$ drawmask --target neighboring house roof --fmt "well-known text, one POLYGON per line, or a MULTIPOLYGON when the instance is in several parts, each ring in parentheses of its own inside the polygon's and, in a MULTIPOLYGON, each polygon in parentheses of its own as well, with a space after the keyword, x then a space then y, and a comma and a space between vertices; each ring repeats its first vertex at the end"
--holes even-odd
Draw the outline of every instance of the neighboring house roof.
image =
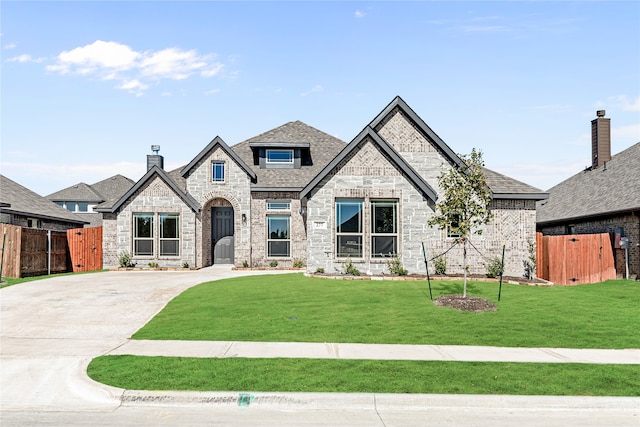
POLYGON ((374 131, 371 127, 368 126, 355 138, 324 168, 302 190, 300 196, 301 198, 307 195, 317 185, 338 165, 349 155, 353 152, 364 139, 368 138, 380 148, 416 187, 422 192, 425 197, 429 197, 433 201, 437 201, 437 193, 387 142, 374 131))
POLYGON ((134 181, 119 174, 90 185, 83 183, 79 183, 48 195, 46 198, 52 201, 83 201, 97 203, 120 197, 134 185, 134 181))
POLYGON ((250 165, 257 178, 252 187, 252 191, 299 191, 303 188, 346 146, 345 142, 308 125, 300 121, 293 121, 283 125, 237 144, 231 147, 246 164, 250 165), (298 169, 260 169, 259 165, 254 165, 254 156, 252 148, 257 146, 270 147, 309 148, 312 161, 312 165, 306 165, 298 169))
POLYGON ((483 168, 487 183, 492 192, 492 197, 495 199, 517 199, 540 200, 548 199, 548 194, 537 188, 501 174, 486 168, 483 168))
POLYGON ((53 220, 75 224, 81 226, 88 223, 69 211, 61 207, 23 186, 0 174, 0 192, 2 200, 0 208, 3 212, 43 219, 53 220))
POLYGON ((218 146, 234 160, 247 174, 255 183, 256 175, 251 169, 245 162, 245 161, 238 156, 218 135, 192 160, 192 161, 181 170, 182 177, 187 178, 193 168, 210 152, 218 146))
POLYGON ((640 141, 612 157, 604 166, 594 169, 588 169, 580 172, 550 189, 549 194, 549 199, 538 203, 537 210, 537 224, 544 224, 607 215, 624 212, 640 211, 640 141))
POLYGON ((197 212, 201 209, 200 204, 171 178, 167 172, 157 166, 152 166, 147 172, 135 185, 114 203, 110 205, 106 204, 98 206, 95 210, 102 212, 115 212, 132 196, 141 188, 157 176, 165 182, 172 190, 179 197, 193 210, 197 212))

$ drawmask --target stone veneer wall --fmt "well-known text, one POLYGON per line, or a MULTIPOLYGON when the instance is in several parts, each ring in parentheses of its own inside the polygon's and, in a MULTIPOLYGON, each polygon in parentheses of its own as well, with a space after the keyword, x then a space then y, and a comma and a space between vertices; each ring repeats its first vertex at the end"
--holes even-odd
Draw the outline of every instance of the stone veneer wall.
POLYGON ((371 258, 367 255, 370 251, 370 207, 369 202, 373 199, 398 199, 399 232, 398 243, 399 257, 407 270, 412 273, 419 273, 424 266, 420 243, 421 239, 434 239, 438 232, 427 226, 428 217, 434 212, 420 193, 385 156, 373 143, 365 140, 352 154, 337 166, 336 170, 321 182, 311 194, 307 202, 308 216, 308 261, 307 270, 312 272, 321 267, 328 273, 343 271, 344 259, 335 258, 335 198, 356 198, 365 200, 363 227, 365 231, 363 242, 364 259, 351 260, 361 272, 376 274, 388 273, 387 260, 371 258))
MULTIPOLYGON (((185 261, 191 266, 196 265, 195 252, 196 243, 195 222, 196 215, 190 207, 172 191, 170 187, 161 178, 156 177, 142 187, 126 201, 115 219, 111 218, 110 214, 105 214, 103 221, 103 261, 105 268, 118 267, 118 255, 125 250, 133 254, 133 247, 132 234, 133 222, 132 217, 133 213, 180 213, 180 257, 161 257, 157 256, 133 257, 133 262, 142 267, 146 267, 150 261, 157 262, 160 267, 181 267, 185 261), (114 247, 108 242, 117 241, 117 248, 114 255, 114 247), (115 222, 115 237, 113 224, 115 222)), ((159 236, 159 226, 157 218, 154 223, 154 236, 159 236)), ((158 244, 157 237, 154 243, 156 253, 158 244)))
POLYGON ((292 267, 294 260, 299 259, 306 263, 307 257, 307 238, 305 218, 299 211, 302 203, 297 192, 253 192, 251 202, 251 227, 252 231, 251 242, 251 257, 245 260, 253 267, 266 267, 274 259, 278 261, 278 267, 292 267), (269 214, 280 215, 290 215, 290 252, 291 256, 287 258, 268 258, 267 253, 267 224, 266 220, 267 214, 267 201, 275 201, 290 202, 291 206, 290 211, 270 211, 269 214))
MULTIPOLYGON (((399 200, 400 229, 399 242, 399 256, 404 267, 411 273, 425 274, 425 268, 422 247, 423 241, 428 259, 449 250, 445 256, 448 273, 463 273, 463 250, 461 244, 451 249, 456 239, 447 237, 446 231, 430 227, 426 224, 434 212, 434 204, 426 199, 403 177, 401 172, 371 143, 362 143, 356 153, 336 167, 334 173, 318 185, 308 202, 308 237, 309 255, 308 272, 320 267, 328 273, 343 271, 344 260, 335 259, 335 198, 361 198, 366 200, 390 198, 399 200)), ((503 243, 506 242, 505 261, 505 275, 520 276, 524 274, 523 261, 529 257, 529 243, 535 244, 535 201, 523 200, 497 200, 492 201, 490 207, 494 216, 493 220, 486 225, 481 236, 473 236, 470 241, 476 247, 468 246, 467 263, 472 274, 485 274, 487 263, 496 256, 501 256, 503 243)), ((437 178, 442 171, 451 166, 444 154, 425 137, 401 110, 396 109, 375 129, 428 183, 441 196, 437 178)), ((386 260, 352 260, 361 271, 375 274, 388 273, 386 260)), ((365 203, 365 231, 370 227, 369 205, 365 203)), ((370 242, 365 233, 364 254, 368 252, 370 242)), ((430 273, 435 273, 432 260, 429 264, 430 273)))
POLYGON ((193 167, 187 179, 187 190, 204 208, 196 220, 196 238, 199 243, 196 248, 197 267, 211 265, 211 206, 232 206, 234 210, 234 265, 242 265, 242 260, 248 260, 251 252, 251 212, 250 179, 244 170, 236 164, 222 148, 217 147, 193 167), (225 161, 225 182, 221 183, 212 182, 211 161, 225 161), (247 219, 246 223, 242 223, 242 213, 247 219), (229 203, 221 202, 224 200, 229 203))
MULTIPOLYGON (((589 220, 577 221, 572 221, 559 225, 542 226, 537 229, 545 235, 564 235, 568 234, 567 226, 570 225, 574 226, 574 234, 615 233, 617 229, 622 228, 625 236, 629 238, 630 242, 629 249, 629 272, 630 276, 640 277, 640 215, 630 213, 602 218, 597 218, 589 220)), ((626 270, 625 250, 622 248, 614 248, 614 254, 617 277, 624 277, 626 270)))
MULTIPOLYGON (((37 218, 33 216, 24 216, 16 214, 12 214, 11 224, 14 225, 28 228, 28 219, 31 218, 38 219, 40 222, 40 229, 43 229, 55 231, 65 231, 70 229, 83 228, 83 224, 76 224, 68 223, 63 221, 59 221, 48 219, 43 219, 37 218)), ((86 226, 89 227, 88 223, 86 226)))

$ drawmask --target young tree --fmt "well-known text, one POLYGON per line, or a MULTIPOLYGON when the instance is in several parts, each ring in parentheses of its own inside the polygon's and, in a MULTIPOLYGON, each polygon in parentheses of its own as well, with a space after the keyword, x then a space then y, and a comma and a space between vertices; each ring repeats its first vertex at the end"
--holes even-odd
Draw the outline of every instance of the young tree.
POLYGON ((463 297, 467 297, 467 241, 471 234, 482 234, 481 226, 487 223, 491 218, 489 207, 491 192, 486 182, 486 178, 483 171, 484 162, 482 158, 482 153, 474 148, 469 155, 459 155, 464 164, 462 167, 455 166, 440 175, 437 182, 444 193, 442 200, 436 204, 436 214, 427 222, 431 227, 436 225, 441 229, 449 228, 452 234, 458 235, 463 243, 464 281, 463 297))

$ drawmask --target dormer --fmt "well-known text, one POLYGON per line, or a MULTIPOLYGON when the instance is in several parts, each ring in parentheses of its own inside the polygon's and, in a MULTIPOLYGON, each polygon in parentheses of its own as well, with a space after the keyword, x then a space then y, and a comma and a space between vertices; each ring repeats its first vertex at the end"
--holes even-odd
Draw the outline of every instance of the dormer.
POLYGON ((303 166, 308 166, 313 165, 310 150, 310 143, 274 142, 252 142, 248 144, 253 154, 253 163, 261 169, 299 169, 303 166))

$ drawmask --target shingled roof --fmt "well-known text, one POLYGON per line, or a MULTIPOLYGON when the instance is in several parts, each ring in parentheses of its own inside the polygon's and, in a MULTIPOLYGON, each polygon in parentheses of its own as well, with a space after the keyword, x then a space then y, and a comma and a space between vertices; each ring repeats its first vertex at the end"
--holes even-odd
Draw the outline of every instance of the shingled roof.
POLYGON ((0 174, 0 186, 1 202, 8 206, 1 206, 2 212, 10 213, 37 218, 53 220, 76 224, 80 227, 89 222, 83 220, 74 214, 23 186, 0 174))
POLYGON ((501 174, 486 168, 483 168, 487 183, 492 192, 492 197, 496 199, 520 199, 543 200, 548 198, 548 194, 537 188, 501 174))
POLYGON ((257 177, 257 181, 252 186, 253 192, 262 190, 269 191, 277 190, 286 191, 299 191, 303 188, 329 163, 347 146, 345 142, 310 126, 300 121, 293 121, 239 143, 231 147, 238 155, 251 169, 257 177), (299 169, 260 169, 259 165, 254 165, 254 156, 251 148, 257 144, 284 144, 293 145, 308 144, 313 165, 305 166, 299 169))
POLYGON ((612 157, 604 166, 594 169, 590 169, 580 172, 550 189, 549 194, 549 199, 538 203, 537 210, 537 224, 546 224, 568 220, 594 217, 630 211, 640 211, 640 141, 612 157))
POLYGON ((134 181, 119 174, 90 185, 82 182, 48 195, 46 198, 52 201, 85 201, 91 203, 98 203, 118 198, 128 191, 134 185, 134 181))

